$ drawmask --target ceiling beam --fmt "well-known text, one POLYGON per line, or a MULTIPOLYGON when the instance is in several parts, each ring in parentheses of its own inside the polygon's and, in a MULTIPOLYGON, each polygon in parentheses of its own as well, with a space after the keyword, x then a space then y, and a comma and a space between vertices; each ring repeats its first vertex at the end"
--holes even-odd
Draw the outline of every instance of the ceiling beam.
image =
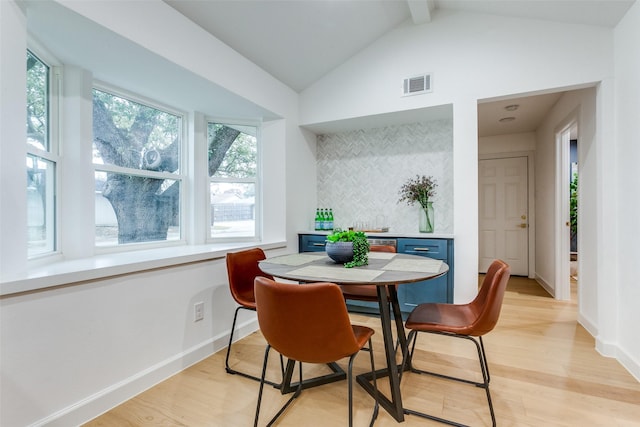
POLYGON ((431 21, 432 10, 433 11, 435 7, 435 0, 407 0, 407 1, 414 24, 421 24, 426 23, 431 21))

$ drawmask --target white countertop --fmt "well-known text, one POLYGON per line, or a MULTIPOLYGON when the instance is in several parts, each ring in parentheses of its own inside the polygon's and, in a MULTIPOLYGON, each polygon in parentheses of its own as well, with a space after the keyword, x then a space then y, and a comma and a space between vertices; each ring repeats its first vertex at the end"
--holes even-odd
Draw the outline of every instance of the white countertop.
MULTIPOLYGON (((372 238, 380 238, 382 239, 387 238, 426 238, 449 239, 454 239, 454 234, 438 233, 395 233, 391 230, 387 232, 365 232, 365 236, 372 238)), ((332 231, 308 230, 298 231, 298 234, 326 235, 332 234, 332 231)))

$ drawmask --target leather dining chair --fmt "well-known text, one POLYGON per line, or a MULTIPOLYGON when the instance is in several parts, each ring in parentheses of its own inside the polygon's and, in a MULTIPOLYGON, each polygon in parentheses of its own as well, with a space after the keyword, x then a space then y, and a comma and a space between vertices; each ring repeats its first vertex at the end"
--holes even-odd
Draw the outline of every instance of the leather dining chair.
MULTIPOLYGON (((302 389, 302 363, 326 364, 349 357, 347 377, 348 382, 349 426, 353 424, 352 394, 353 395, 352 367, 355 356, 368 344, 371 349, 371 336, 375 333, 372 329, 364 326, 352 325, 339 287, 332 283, 314 283, 301 285, 282 283, 263 277, 255 277, 255 293, 259 326, 262 333, 267 342, 256 409, 254 426, 258 425, 269 352, 271 348, 290 360, 298 362, 299 368, 299 378, 298 387, 291 397, 270 421, 268 425, 272 424, 300 394, 302 389)), ((369 352, 374 384, 376 388, 373 353, 369 352)), ((376 399, 371 420, 372 425, 378 413, 378 404, 376 399)))
MULTIPOLYGON (((500 260, 494 260, 488 269, 476 298, 470 303, 462 304, 423 303, 418 305, 410 314, 405 323, 405 327, 410 330, 407 340, 407 345, 403 352, 403 371, 407 364, 412 372, 428 374, 447 379, 454 380, 474 385, 485 390, 493 426, 497 425, 489 389, 490 375, 482 337, 493 330, 499 318, 504 295, 510 275, 510 267, 504 262, 500 260), (417 369, 412 363, 417 337, 420 332, 436 334, 465 339, 472 341, 476 346, 483 382, 477 382, 465 379, 417 369)), ((453 425, 461 425, 455 422, 412 410, 405 409, 405 413, 411 414, 453 425)))
MULTIPOLYGON (((266 259, 263 249, 258 248, 255 248, 227 254, 226 261, 229 284, 231 294, 234 300, 238 305, 235 311, 225 360, 226 373, 235 374, 254 380, 260 381, 259 377, 229 368, 229 360, 238 313, 242 309, 252 311, 256 311, 256 306, 254 292, 254 279, 259 276, 273 278, 261 271, 258 266, 258 262, 266 259)), ((275 383, 267 382, 272 385, 276 385, 275 383)))

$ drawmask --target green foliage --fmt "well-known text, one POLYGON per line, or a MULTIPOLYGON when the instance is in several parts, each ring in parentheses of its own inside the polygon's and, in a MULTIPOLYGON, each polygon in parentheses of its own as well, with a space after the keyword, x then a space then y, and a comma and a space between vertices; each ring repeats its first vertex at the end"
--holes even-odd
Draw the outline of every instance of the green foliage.
POLYGON ((214 175, 219 178, 251 178, 255 177, 257 169, 257 138, 249 133, 243 132, 245 130, 253 129, 255 134, 255 128, 248 126, 236 126, 240 130, 230 146, 226 147, 222 145, 225 139, 220 137, 221 134, 233 127, 221 124, 213 123, 208 123, 209 154, 209 158, 220 156, 222 157, 219 165, 216 169, 214 175))
POLYGON ((369 243, 364 233, 360 231, 347 230, 343 231, 337 228, 333 233, 327 236, 327 240, 330 242, 353 242, 353 250, 354 256, 353 260, 344 264, 344 268, 349 268, 366 265, 368 264, 369 243))
POLYGON ((366 241, 366 237, 364 233, 360 231, 347 230, 343 230, 336 228, 334 232, 327 236, 327 240, 331 242, 339 242, 337 241, 346 242, 352 242, 363 237, 366 241))
POLYGON ((344 268, 349 268, 366 265, 368 264, 368 260, 369 244, 366 237, 356 237, 353 243, 353 248, 354 256, 353 261, 348 262, 344 264, 344 268))
POLYGON ((27 50, 27 121, 26 125, 27 129, 27 142, 36 147, 46 150, 48 149, 48 104, 49 68, 35 56, 27 50))
POLYGON ((132 101, 120 96, 93 89, 94 102, 101 102, 111 117, 113 123, 130 145, 128 149, 137 151, 154 149, 161 150, 167 149, 173 143, 180 138, 180 132, 181 118, 176 115, 132 101))

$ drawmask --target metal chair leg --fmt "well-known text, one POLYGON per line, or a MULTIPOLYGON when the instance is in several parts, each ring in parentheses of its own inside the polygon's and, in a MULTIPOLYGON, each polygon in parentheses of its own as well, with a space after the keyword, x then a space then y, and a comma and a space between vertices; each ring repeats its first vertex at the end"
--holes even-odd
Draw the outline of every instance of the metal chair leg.
MULTIPOLYGON (((373 379, 374 393, 374 400, 375 402, 371 420, 370 423, 370 427, 374 426, 374 423, 377 418, 379 411, 378 393, 376 376, 376 372, 373 354, 373 351, 369 351, 370 356, 370 360, 373 379)), ((370 337, 369 342, 369 348, 372 348, 372 342, 370 337)), ((353 379, 351 377, 350 381, 353 379)))
MULTIPOLYGON (((265 379, 269 353, 271 346, 267 344, 265 351, 262 373, 261 376, 255 416, 254 421, 254 427, 258 427, 258 423, 264 384, 268 383, 265 379)), ((302 388, 302 363, 299 362, 299 384, 295 392, 268 423, 266 427, 272 426, 274 422, 278 419, 291 403, 295 399, 300 395, 302 388)))
MULTIPOLYGON (((483 378, 483 382, 479 382, 429 371, 417 369, 415 366, 409 364, 413 356, 417 339, 417 330, 411 330, 407 339, 407 346, 403 353, 402 365, 403 369, 400 373, 401 376, 405 366, 411 366, 410 371, 421 374, 426 374, 445 379, 453 380, 473 385, 477 387, 485 389, 493 427, 497 426, 496 425, 495 415, 489 388, 490 375, 486 355, 481 337, 477 340, 470 336, 441 332, 421 331, 423 332, 465 339, 473 342, 476 347, 481 371, 483 378), (412 341, 411 351, 408 350, 409 345, 412 341)), ((405 413, 411 414, 430 419, 446 424, 465 427, 465 425, 419 412, 405 409, 405 413)))
MULTIPOLYGON (((225 361, 225 368, 227 373, 240 376, 257 381, 262 381, 259 377, 239 371, 230 368, 229 363, 230 352, 232 346, 234 333, 237 320, 238 313, 240 309, 244 309, 250 311, 255 311, 253 310, 242 306, 238 306, 235 311, 231 330, 230 334, 229 343, 227 349, 225 361)), ((284 364, 282 355, 280 355, 281 371, 283 377, 284 374, 284 364)), ((265 379, 265 383, 278 388, 279 384, 265 379)))

